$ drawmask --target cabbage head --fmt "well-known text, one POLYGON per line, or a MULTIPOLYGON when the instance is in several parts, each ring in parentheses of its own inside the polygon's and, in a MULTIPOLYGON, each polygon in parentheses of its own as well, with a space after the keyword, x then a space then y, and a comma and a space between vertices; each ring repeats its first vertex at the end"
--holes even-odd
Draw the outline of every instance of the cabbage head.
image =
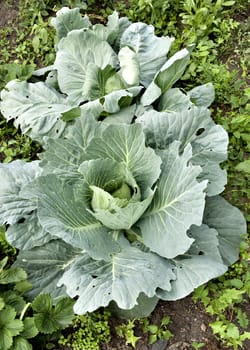
POLYGON ((108 305, 117 314, 128 317, 140 317, 150 313, 159 300, 176 300, 184 297, 204 283, 225 273, 227 267, 238 259, 239 245, 246 228, 244 216, 220 195, 226 184, 226 171, 219 166, 227 157, 228 136, 222 127, 213 122, 208 108, 214 97, 213 84, 205 84, 186 92, 174 85, 182 75, 189 61, 191 48, 184 49, 167 58, 173 38, 155 36, 153 27, 142 23, 131 23, 125 18, 119 18, 115 12, 106 25, 92 25, 87 17, 82 17, 78 9, 70 10, 64 7, 53 21, 58 37, 56 60, 53 66, 37 71, 31 82, 11 81, 1 93, 1 110, 6 119, 13 119, 22 131, 41 143, 44 148, 39 160, 28 162, 17 160, 7 164, 0 164, 0 225, 7 225, 6 236, 9 242, 20 250, 15 265, 25 268, 33 287, 29 293, 30 299, 45 291, 57 299, 67 295, 76 299, 75 312, 80 315, 108 305))

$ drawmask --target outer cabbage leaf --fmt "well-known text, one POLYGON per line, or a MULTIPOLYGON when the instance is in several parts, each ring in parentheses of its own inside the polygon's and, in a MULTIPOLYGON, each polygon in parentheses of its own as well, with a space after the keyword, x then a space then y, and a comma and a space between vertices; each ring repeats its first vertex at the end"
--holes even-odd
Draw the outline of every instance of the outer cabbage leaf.
POLYGON ((189 96, 188 96, 178 88, 174 88, 167 90, 160 98, 158 106, 158 110, 161 112, 180 112, 188 109, 192 106, 192 102, 190 100, 189 96))
POLYGON ((7 228, 6 233, 6 237, 9 243, 15 247, 19 249, 27 250, 28 249, 32 249, 33 247, 40 246, 44 244, 53 239, 53 236, 44 230, 41 226, 38 220, 36 210, 29 215, 27 215, 22 218, 23 222, 12 225, 7 228))
POLYGON ((214 196, 216 197, 207 198, 206 203, 203 222, 208 225, 208 226, 217 230, 219 234, 218 238, 219 240, 219 245, 220 253, 222 257, 225 264, 229 265, 233 263, 238 259, 239 253, 239 249, 240 243, 242 239, 242 235, 246 233, 247 229, 246 224, 244 217, 238 208, 235 207, 230 204, 223 198, 219 196, 214 196))
POLYGON ((91 30, 83 29, 81 30, 74 30, 68 33, 67 37, 62 39, 59 43, 56 59, 54 65, 58 72, 58 81, 61 91, 67 94, 73 102, 79 103, 87 100, 86 96, 83 95, 83 86, 85 82, 89 64, 94 64, 99 68, 103 69, 109 65, 112 67, 116 68, 118 64, 118 60, 117 56, 109 44, 98 38, 91 30))
POLYGON ((109 229, 105 227, 98 221, 94 218, 88 210, 90 205, 89 190, 87 183, 83 179, 78 183, 66 182, 54 175, 47 175, 49 176, 39 177, 36 181, 31 184, 30 188, 25 188, 22 194, 28 198, 37 197, 38 205, 38 217, 42 227, 45 231, 50 233, 54 236, 62 239, 67 243, 79 248, 86 250, 91 257, 95 259, 100 259, 109 260, 110 254, 119 251, 119 246, 109 229))
POLYGON ((161 173, 160 177, 157 183, 157 188, 152 202, 147 211, 136 225, 140 228, 144 244, 152 251, 166 258, 173 258, 186 252, 194 240, 187 236, 187 231, 192 224, 200 225, 202 221, 203 212, 205 204, 205 190, 207 182, 205 181, 198 183, 196 179, 201 170, 200 167, 192 166, 189 162, 192 156, 191 146, 190 145, 185 148, 183 154, 179 155, 180 142, 173 142, 166 150, 159 152, 162 160, 161 173))
POLYGON ((7 164, 0 164, 0 203, 1 207, 0 218, 0 226, 6 223, 12 225, 16 223, 35 209, 36 209, 36 203, 33 202, 24 198, 20 194, 20 192, 24 186, 31 182, 31 181, 41 174, 41 170, 39 167, 39 162, 35 161, 31 163, 26 163, 20 160, 16 160, 11 163, 7 164))
POLYGON ((153 185, 159 177, 161 160, 151 148, 145 147, 145 137, 141 127, 139 124, 131 125, 122 124, 118 125, 111 125, 106 128, 100 137, 94 138, 90 141, 89 145, 86 149, 86 155, 91 159, 96 159, 100 158, 103 159, 107 158, 112 159, 120 163, 121 162, 125 164, 127 168, 132 174, 142 192, 153 185))
POLYGON ((160 69, 156 74, 153 81, 150 84, 144 93, 141 99, 141 103, 145 106, 151 105, 157 99, 164 93, 173 86, 176 81, 182 76, 185 70, 190 58, 190 53, 187 49, 183 49, 177 52, 171 57, 167 61, 160 69))
POLYGON ((33 248, 33 249, 25 251, 21 250, 14 265, 22 267, 27 272, 29 280, 32 284, 32 289, 27 292, 28 296, 32 299, 41 293, 50 293, 53 298, 60 298, 66 295, 65 288, 59 288, 57 284, 59 280, 65 272, 79 255, 82 251, 81 249, 75 248, 61 240, 53 240, 42 246, 33 248))
POLYGON ((58 11, 55 18, 52 18, 51 23, 56 30, 58 39, 60 40, 64 37, 66 37, 69 32, 75 29, 89 28, 92 26, 87 16, 83 17, 81 16, 79 8, 69 9, 68 7, 64 7, 58 11))
POLYGON ((214 87, 213 87, 212 83, 209 83, 202 85, 194 88, 188 92, 188 96, 189 96, 191 101, 197 106, 205 107, 209 107, 212 103, 214 101, 215 95, 214 87))
POLYGON ((157 296, 164 300, 176 300, 184 297, 191 293, 194 289, 212 279, 221 275, 226 272, 227 268, 223 263, 218 246, 219 246, 218 238, 218 234, 216 230, 210 228, 206 225, 201 225, 200 227, 196 226, 191 226, 189 233, 190 237, 194 238, 195 240, 189 250, 185 255, 177 257, 173 261, 176 266, 176 272, 177 278, 172 283, 171 291, 158 291, 157 296))
POLYGON ((121 50, 119 56, 122 63, 122 68, 121 73, 125 81, 129 84, 137 84, 137 80, 138 80, 146 87, 151 83, 156 73, 163 65, 166 61, 166 56, 174 39, 167 37, 158 37, 154 35, 154 27, 143 23, 133 23, 124 31, 120 42, 121 50), (131 81, 129 77, 132 71, 136 71, 138 71, 138 79, 136 79, 131 81), (133 55, 130 53, 134 52, 133 55))
POLYGON ((141 117, 137 119, 143 126, 144 131, 146 135, 146 143, 153 148, 165 149, 172 141, 177 140, 181 142, 181 151, 189 143, 191 143, 193 155, 191 160, 192 164, 202 166, 202 172, 199 176, 200 180, 205 179, 209 180, 207 192, 210 196, 215 195, 223 191, 227 180, 225 171, 219 168, 219 164, 227 158, 227 154, 228 136, 225 130, 220 126, 215 124, 211 119, 209 109, 193 107, 189 110, 184 110, 174 113, 158 112, 154 110, 147 111, 141 117))
POLYGON ((136 305, 138 296, 142 292, 149 297, 153 297, 158 287, 168 290, 171 288, 170 281, 176 277, 172 270, 173 266, 170 262, 150 252, 145 252, 141 251, 137 248, 124 243, 121 252, 113 255, 110 262, 94 261, 85 254, 78 258, 65 273, 59 281, 59 285, 65 285, 68 294, 73 298, 79 296, 74 306, 75 312, 81 314, 94 311, 101 306, 107 306, 111 301, 115 301, 120 309, 131 309, 136 305))
POLYGON ((42 82, 34 83, 21 82, 13 80, 9 82, 1 93, 2 102, 1 103, 1 112, 7 120, 14 119, 14 124, 16 127, 20 126, 23 133, 27 134, 33 139, 43 142, 43 136, 49 136, 54 138, 58 138, 64 130, 66 125, 60 118, 63 113, 72 109, 76 105, 69 104, 65 97, 52 88, 42 82))

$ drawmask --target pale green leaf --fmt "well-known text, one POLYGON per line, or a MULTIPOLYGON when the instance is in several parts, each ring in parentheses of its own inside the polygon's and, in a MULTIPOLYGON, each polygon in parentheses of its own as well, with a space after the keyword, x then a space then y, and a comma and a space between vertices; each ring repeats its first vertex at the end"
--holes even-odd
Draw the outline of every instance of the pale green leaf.
POLYGON ((199 183, 196 179, 201 171, 200 167, 190 165, 190 160, 192 156, 191 145, 187 146, 180 156, 179 151, 180 143, 176 141, 171 144, 165 151, 158 152, 162 159, 161 175, 157 183, 157 188, 153 199, 147 211, 136 225, 140 228, 144 244, 159 255, 168 258, 173 258, 186 252, 194 240, 187 236, 187 231, 192 224, 200 225, 202 221, 202 217, 205 203, 205 195, 204 191, 207 185, 206 181, 199 183))
POLYGON ((187 253, 172 260, 176 266, 176 272, 177 276, 176 280, 172 282, 172 286, 171 291, 158 291, 157 296, 165 300, 176 300, 184 297, 191 293, 195 288, 205 283, 213 278, 217 277, 225 273, 227 268, 222 261, 218 247, 218 234, 216 230, 212 229, 205 225, 201 225, 200 227, 192 225, 189 231, 189 235, 195 240, 187 253))
POLYGON ((216 229, 218 233, 219 245, 220 252, 222 256, 223 260, 226 265, 229 265, 233 263, 238 259, 239 253, 239 249, 240 243, 242 239, 242 235, 246 233, 247 229, 246 224, 244 217, 238 208, 234 207, 230 204, 223 198, 219 196, 216 196, 207 198, 206 203, 203 222, 212 228, 216 229))
POLYGON ((74 306, 75 312, 81 314, 94 311, 101 306, 107 306, 111 300, 116 302, 119 308, 126 309, 131 309, 136 305, 139 294, 143 293, 149 297, 153 297, 157 288, 170 289, 170 280, 175 278, 171 263, 150 252, 146 253, 141 251, 135 247, 124 244, 121 252, 113 255, 110 262, 98 261, 91 260, 87 255, 82 255, 62 277, 59 283, 66 286, 67 292, 71 298, 79 296, 74 306))
POLYGON ((25 317, 23 321, 24 326, 24 330, 22 331, 21 336, 27 339, 34 338, 38 333, 39 332, 36 326, 35 327, 35 322, 34 317, 25 317))
POLYGON ((160 69, 156 74, 153 81, 150 84, 143 95, 141 99, 141 103, 145 106, 147 106, 151 104, 158 98, 174 85, 174 84, 183 74, 189 61, 190 57, 190 52, 186 49, 182 49, 169 58, 167 61, 160 69))
POLYGON ((86 150, 86 153, 89 159, 107 158, 115 160, 115 161, 124 163, 127 168, 132 174, 142 192, 153 185, 159 176, 161 160, 152 149, 145 147, 145 137, 143 132, 141 126, 137 124, 133 125, 128 125, 123 124, 119 125, 111 125, 107 127, 99 138, 93 138, 86 150))
POLYGON ((1 210, 0 225, 7 223, 12 225, 16 223, 26 215, 33 211, 36 207, 36 203, 34 203, 21 197, 20 194, 21 189, 40 174, 41 170, 39 167, 39 162, 35 161, 30 163, 26 163, 20 160, 16 160, 9 164, 0 164, 0 202, 1 210))
POLYGON ((25 81, 20 82, 13 80, 7 84, 5 88, 1 93, 1 112, 7 120, 14 119, 14 125, 21 128, 22 132, 28 135, 33 139, 43 142, 43 136, 49 136, 55 138, 59 137, 63 133, 66 124, 61 119, 62 113, 70 110, 77 105, 75 105, 68 102, 65 97, 54 89, 42 82, 33 83, 29 83, 25 81))
POLYGON ((133 23, 125 30, 121 38, 120 44, 121 48, 127 47, 134 52, 133 59, 130 52, 127 62, 127 68, 124 58, 122 61, 122 73, 125 80, 130 66, 133 61, 139 69, 139 77, 140 81, 143 85, 147 87, 154 77, 156 73, 163 65, 166 61, 166 57, 172 43, 174 39, 167 37, 158 37, 154 35, 154 26, 142 23, 133 23))
POLYGON ((116 54, 108 43, 99 39, 91 30, 84 29, 80 30, 74 30, 69 33, 66 38, 64 38, 59 42, 57 54, 54 66, 58 72, 58 81, 60 89, 69 96, 71 100, 77 103, 85 101, 83 94, 83 86, 85 82, 89 64, 94 64, 99 68, 103 69, 109 65, 114 68, 117 67, 118 59, 116 54))
POLYGON ((162 112, 180 112, 184 109, 185 110, 187 110, 192 104, 188 96, 184 93, 178 88, 174 88, 167 90, 160 98, 158 106, 158 110, 162 112))
POLYGON ((206 83, 208 84, 201 85, 194 88, 187 93, 187 94, 190 98, 191 102, 195 104, 196 106, 205 107, 209 107, 212 103, 214 101, 215 95, 214 87, 213 87, 212 83, 206 83))
POLYGON ((32 284, 32 289, 26 293, 32 298, 32 299, 41 293, 49 293, 55 299, 60 298, 66 294, 63 288, 58 288, 57 283, 65 271, 71 264, 74 260, 80 254, 81 250, 73 247, 60 240, 54 240, 56 241, 51 241, 43 246, 34 248, 26 251, 20 251, 15 264, 24 268, 28 275, 29 280, 32 284))
POLYGON ((43 229, 38 220, 37 211, 35 211, 28 215, 24 216, 21 223, 19 223, 9 226, 6 231, 6 237, 9 243, 15 247, 19 249, 27 250, 32 248, 36 246, 42 245, 46 243, 53 238, 50 234, 43 229))
POLYGON ((87 183, 83 179, 77 183, 72 183, 62 180, 55 175, 49 175, 38 178, 36 182, 33 182, 30 190, 29 197, 33 193, 38 202, 38 215, 39 221, 44 230, 56 237, 62 239, 73 246, 86 250, 94 259, 109 259, 110 254, 119 250, 119 246, 113 237, 113 233, 94 218, 88 210, 90 207, 90 191, 87 183))
POLYGON ((250 159, 248 160, 244 160, 246 161, 241 162, 238 164, 237 165, 235 168, 236 170, 247 173, 250 173, 250 159))
POLYGON ((80 13, 79 8, 70 9, 66 7, 64 7, 58 11, 55 18, 52 18, 51 23, 56 30, 58 39, 60 40, 64 37, 66 37, 69 32, 75 29, 87 28, 91 27, 91 24, 87 16, 83 17, 82 17, 80 13))

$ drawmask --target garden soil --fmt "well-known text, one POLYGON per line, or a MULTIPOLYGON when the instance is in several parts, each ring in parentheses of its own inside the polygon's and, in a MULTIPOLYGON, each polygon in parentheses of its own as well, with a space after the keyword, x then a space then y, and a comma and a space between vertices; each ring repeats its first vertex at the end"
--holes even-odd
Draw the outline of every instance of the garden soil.
MULTIPOLYGON (((148 336, 142 333, 139 326, 137 327, 135 321, 135 335, 141 338, 136 343, 136 350, 191 350, 195 349, 192 345, 193 342, 206 344, 201 349, 208 350, 220 350, 229 349, 221 345, 214 336, 209 325, 214 319, 206 313, 202 305, 194 303, 191 296, 174 302, 159 302, 155 310, 150 317, 150 323, 160 326, 161 321, 164 316, 170 316, 171 322, 168 328, 174 335, 167 341, 160 340, 152 345, 148 345, 148 336)), ((14 1, 0 0, 0 28, 7 27, 10 20, 16 23, 18 16, 18 1, 14 1), (11 7, 8 3, 12 3, 11 7)), ((113 317, 110 320, 112 339, 110 343, 101 345, 101 350, 132 350, 133 346, 126 344, 126 340, 117 336, 115 328, 123 322, 123 321, 113 317)), ((243 308, 246 312, 250 321, 250 303, 243 305, 243 308)), ((250 341, 247 341, 242 349, 245 350, 250 350, 250 341)), ((11 36, 10 41, 15 45, 15 38, 11 36)), ((69 348, 61 347, 56 350, 70 350, 69 348)))

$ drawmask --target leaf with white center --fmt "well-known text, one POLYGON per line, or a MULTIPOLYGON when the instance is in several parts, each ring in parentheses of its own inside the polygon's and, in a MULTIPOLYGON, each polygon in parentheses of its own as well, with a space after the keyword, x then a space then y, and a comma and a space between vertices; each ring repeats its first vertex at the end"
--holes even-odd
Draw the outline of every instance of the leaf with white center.
POLYGON ((201 225, 203 213, 205 202, 205 195, 204 191, 208 183, 205 181, 198 183, 196 179, 201 171, 201 168, 190 164, 190 160, 192 156, 191 146, 189 144, 179 156, 179 151, 180 143, 176 141, 171 144, 168 149, 158 152, 162 159, 161 175, 157 183, 157 188, 153 199, 150 206, 136 226, 140 228, 144 244, 159 255, 168 258, 173 258, 186 252, 192 244, 193 240, 187 236, 187 231, 192 224, 201 225))
POLYGON ((154 35, 154 26, 142 23, 133 23, 125 30, 121 38, 120 44, 121 48, 127 47, 135 53, 131 62, 131 55, 127 62, 128 66, 127 68, 124 66, 126 62, 123 58, 122 62, 123 64, 122 71, 128 71, 130 66, 133 61, 133 65, 139 66, 139 77, 140 81, 143 85, 147 87, 153 79, 156 73, 163 65, 166 61, 166 57, 172 43, 174 39, 167 37, 158 37, 154 35))
POLYGON ((160 97, 160 98, 158 106, 158 110, 161 112, 180 112, 183 110, 188 110, 189 108, 192 104, 189 97, 178 88, 173 88, 168 90, 160 97))
POLYGON ((103 69, 109 65, 114 68, 116 68, 118 64, 118 60, 117 56, 109 44, 103 41, 94 34, 91 30, 84 29, 82 30, 73 30, 64 38, 59 42, 57 54, 54 66, 58 72, 58 80, 59 86, 62 92, 67 94, 71 100, 77 103, 83 102, 86 100, 83 95, 83 87, 85 82, 89 64, 94 64, 99 68, 103 69))
POLYGON ((41 159, 40 165, 43 170, 43 175, 47 174, 54 173, 64 177, 68 177, 75 178, 79 176, 78 169, 79 166, 86 158, 84 153, 87 146, 91 139, 100 132, 99 129, 98 124, 91 115, 91 108, 86 114, 82 112, 82 116, 75 120, 74 124, 67 127, 64 139, 49 139, 45 145, 46 151, 39 155, 41 159))
POLYGON ((60 118, 63 113, 72 109, 76 105, 72 104, 69 104, 65 97, 54 89, 42 82, 34 83, 21 82, 13 80, 7 84, 1 93, 1 112, 7 120, 14 119, 14 124, 16 127, 20 126, 22 132, 28 135, 33 139, 43 143, 43 136, 49 136, 54 138, 58 138, 64 130, 66 125, 60 118))
POLYGON ((79 8, 69 9, 68 7, 64 7, 58 11, 55 18, 52 18, 51 22, 52 26, 56 29, 57 34, 57 38, 60 40, 64 37, 66 37, 69 32, 75 29, 88 28, 92 26, 87 16, 83 17, 82 17, 80 13, 79 8))
POLYGON ((23 222, 22 222, 9 226, 6 231, 6 237, 9 243, 13 246, 19 249, 28 250, 26 249, 31 249, 36 246, 40 246, 44 244, 53 239, 53 237, 41 227, 37 217, 37 213, 36 211, 31 214, 27 215, 22 218, 23 222))
POLYGON ((196 239, 186 254, 173 259, 173 262, 176 266, 176 273, 177 277, 176 280, 172 281, 172 287, 170 291, 159 290, 157 293, 158 297, 164 300, 175 300, 183 298, 192 292, 196 288, 214 278, 218 277, 226 272, 227 268, 223 263, 220 255, 218 237, 218 232, 214 229, 209 228, 206 224, 199 226, 191 226, 189 233, 191 237, 196 239))
POLYGON ((223 190, 226 183, 226 175, 224 171, 218 169, 219 164, 227 158, 228 135, 225 130, 220 126, 215 124, 211 118, 209 110, 203 107, 199 108, 194 106, 189 110, 184 110, 177 112, 166 113, 153 110, 147 111, 136 120, 142 124, 146 137, 146 142, 150 147, 164 149, 174 140, 178 140, 181 144, 180 148, 182 151, 188 143, 191 143, 193 155, 191 161, 193 165, 200 165, 203 169, 199 179, 207 178, 210 182, 207 191, 208 195, 214 195, 219 193, 223 190))
POLYGON ((47 243, 40 247, 36 247, 30 250, 24 251, 20 251, 14 266, 22 267, 27 272, 29 281, 32 285, 32 289, 26 293, 32 298, 32 299, 41 293, 50 293, 53 298, 60 298, 66 295, 64 288, 58 288, 57 285, 58 281, 82 251, 81 249, 75 248, 61 240, 55 240, 47 243))
POLYGON ((207 198, 206 203, 203 222, 212 228, 216 229, 218 233, 219 245, 219 249, 225 264, 229 265, 233 263, 238 259, 239 255, 239 246, 242 239, 242 235, 247 232, 246 223, 244 217, 238 208, 234 207, 230 204, 223 198, 218 196, 207 198))
POLYGON ((108 260, 112 253, 119 251, 119 246, 109 229, 105 227, 91 215, 88 209, 90 209, 90 190, 87 183, 79 177, 79 183, 76 184, 60 180, 55 174, 37 178, 36 182, 33 182, 30 189, 25 189, 27 197, 33 196, 37 197, 38 205, 38 215, 39 221, 44 230, 50 233, 54 236, 63 240, 67 243, 79 248, 86 250, 91 257, 95 259, 101 259, 108 260))
POLYGON ((139 124, 129 125, 121 124, 119 125, 111 125, 106 128, 100 137, 93 138, 90 142, 86 150, 86 153, 89 159, 107 158, 115 160, 115 161, 124 163, 127 168, 132 174, 142 192, 153 185, 158 178, 160 173, 160 168, 161 160, 150 147, 145 147, 145 137, 141 127, 139 124))
POLYGON ((193 103, 197 106, 205 107, 209 107, 212 103, 214 101, 215 95, 214 87, 213 87, 212 83, 209 83, 202 85, 194 88, 187 93, 190 98, 191 102, 193 103))
POLYGON ((149 297, 154 297, 157 288, 169 290, 171 289, 170 281, 176 278, 172 270, 172 263, 150 252, 146 253, 128 245, 124 245, 121 252, 113 255, 110 262, 99 261, 94 261, 86 255, 79 256, 79 257, 62 277, 59 282, 59 286, 65 285, 68 295, 73 298, 79 296, 74 306, 74 311, 79 314, 83 314, 87 312, 91 312, 102 306, 107 306, 111 301, 115 301, 119 308, 124 309, 132 309, 137 303, 137 299, 140 293, 143 293, 149 297))
POLYGON ((11 225, 16 223, 35 209, 37 204, 20 196, 20 192, 23 187, 29 183, 38 176, 40 175, 41 171, 39 167, 39 162, 35 161, 30 163, 26 163, 20 160, 16 160, 11 163, 7 164, 0 164, 0 226, 6 223, 11 225))
POLYGON ((164 93, 173 86, 176 81, 182 76, 185 70, 190 58, 190 52, 186 49, 182 49, 174 54, 160 69, 156 74, 153 80, 147 88, 141 99, 141 103, 145 106, 152 104, 156 99, 160 97, 160 95, 164 93))

